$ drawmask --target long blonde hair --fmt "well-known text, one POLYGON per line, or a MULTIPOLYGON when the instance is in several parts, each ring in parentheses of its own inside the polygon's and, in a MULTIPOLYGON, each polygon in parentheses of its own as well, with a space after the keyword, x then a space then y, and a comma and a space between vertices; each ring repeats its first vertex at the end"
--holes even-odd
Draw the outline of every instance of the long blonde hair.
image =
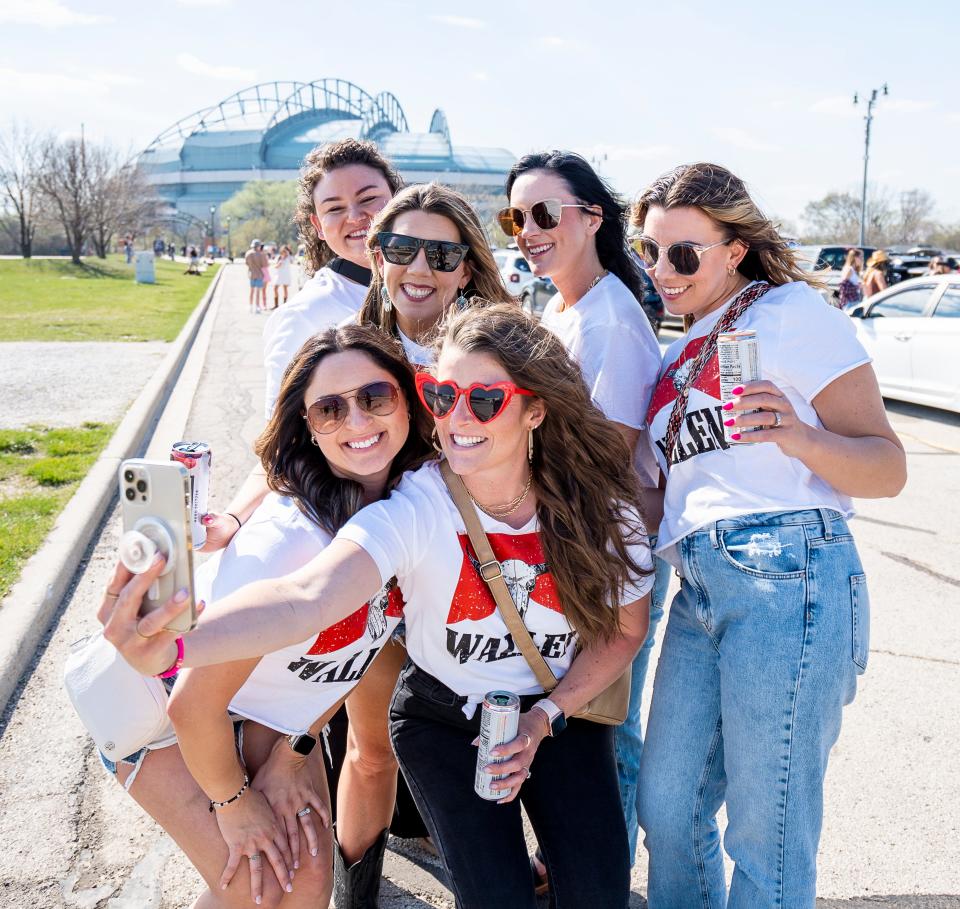
POLYGON ((629 548, 645 538, 638 481, 624 437, 594 404, 579 367, 556 335, 524 314, 516 305, 476 300, 470 308, 450 315, 437 346, 455 345, 465 351, 485 353, 500 362, 515 384, 533 392, 545 405, 546 416, 536 431, 531 469, 544 556, 554 580, 563 612, 584 646, 615 637, 620 631, 619 607, 623 606, 623 590, 632 578, 652 574, 634 561, 629 548))
POLYGON ((461 242, 470 246, 465 260, 470 264, 471 276, 462 293, 469 299, 476 297, 494 301, 517 303, 506 289, 478 217, 465 197, 451 188, 433 182, 408 186, 391 199, 375 218, 368 232, 367 245, 371 260, 372 280, 359 314, 360 323, 371 323, 391 334, 397 333, 395 309, 384 313, 382 299, 383 277, 373 252, 377 247, 377 234, 382 231, 389 232, 396 218, 405 212, 422 211, 446 217, 457 227, 461 242))

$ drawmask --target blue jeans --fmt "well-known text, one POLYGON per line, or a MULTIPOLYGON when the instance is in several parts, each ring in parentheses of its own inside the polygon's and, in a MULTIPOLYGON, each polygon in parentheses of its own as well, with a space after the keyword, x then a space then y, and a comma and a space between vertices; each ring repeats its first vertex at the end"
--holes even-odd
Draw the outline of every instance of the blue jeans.
POLYGON ((870 606, 863 569, 845 520, 832 510, 756 514, 720 521, 689 535, 679 543, 684 579, 671 607, 657 672, 640 775, 640 820, 649 854, 648 897, 650 909, 812 907, 815 899, 816 857, 822 822, 823 784, 829 753, 840 732, 842 707, 854 699, 857 677, 867 666, 870 606), (723 846, 736 864, 730 889, 726 894, 717 812, 725 801, 728 820, 723 846))
MULTIPOLYGON (((671 565, 659 557, 654 557, 655 581, 651 596, 649 626, 646 640, 633 660, 631 674, 631 690, 627 716, 623 724, 617 727, 615 733, 615 745, 620 793, 627 831, 631 868, 635 860, 639 828, 637 803, 639 767, 643 748, 643 737, 641 715, 643 690, 651 653, 654 646, 656 628, 663 614, 663 608, 671 573, 671 565)), ((650 538, 651 549, 656 545, 656 536, 650 538)))

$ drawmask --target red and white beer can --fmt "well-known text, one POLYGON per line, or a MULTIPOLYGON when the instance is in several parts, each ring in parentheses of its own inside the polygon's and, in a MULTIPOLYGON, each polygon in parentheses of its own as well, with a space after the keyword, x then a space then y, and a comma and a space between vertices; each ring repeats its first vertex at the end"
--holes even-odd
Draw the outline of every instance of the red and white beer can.
POLYGON ((504 691, 493 691, 486 694, 482 704, 479 742, 475 778, 475 791, 481 798, 491 801, 497 801, 509 795, 509 791, 491 789, 491 783, 504 778, 507 774, 497 775, 484 772, 484 768, 495 761, 489 753, 498 746, 515 738, 517 734, 520 710, 520 698, 512 693, 504 691))
POLYGON ((202 516, 207 512, 210 485, 212 456, 210 445, 204 442, 181 441, 174 444, 171 451, 171 460, 177 461, 185 467, 190 479, 190 501, 193 547, 196 551, 206 543, 206 529, 201 520, 202 516))
MULTIPOLYGON (((736 397, 732 392, 734 388, 760 379, 759 347, 756 332, 752 330, 737 330, 719 334, 717 342, 721 402, 725 403, 736 397)), ((754 429, 735 426, 724 426, 724 436, 727 442, 734 445, 750 443, 749 435, 754 429), (735 433, 741 434, 741 440, 734 440, 731 435, 735 433)), ((750 411, 740 411, 738 414, 759 412, 755 409, 750 411)))

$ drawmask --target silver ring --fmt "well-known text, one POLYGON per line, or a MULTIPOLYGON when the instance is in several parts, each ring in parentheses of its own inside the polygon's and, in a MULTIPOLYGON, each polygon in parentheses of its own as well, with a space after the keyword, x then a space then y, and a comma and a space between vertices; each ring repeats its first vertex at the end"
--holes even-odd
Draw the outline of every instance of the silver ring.
POLYGON ((524 768, 526 773, 526 775, 525 779, 527 779, 531 778, 532 774, 532 773, 529 768, 524 768))
POLYGON ((774 411, 774 423, 772 428, 777 428, 781 426, 782 422, 782 418, 779 412, 774 411))
POLYGON ((307 815, 311 813, 311 807, 307 806, 297 811, 297 817, 302 817, 307 815))
POLYGON ((105 599, 106 598, 118 599, 120 595, 119 593, 115 593, 108 591, 107 591, 105 595, 105 599))
POLYGON ((526 740, 526 744, 524 745, 524 749, 528 748, 532 744, 532 740, 529 734, 525 733, 522 733, 526 740))
POLYGON ((249 856, 249 860, 252 862, 258 862, 261 860, 261 856, 258 852, 249 856))

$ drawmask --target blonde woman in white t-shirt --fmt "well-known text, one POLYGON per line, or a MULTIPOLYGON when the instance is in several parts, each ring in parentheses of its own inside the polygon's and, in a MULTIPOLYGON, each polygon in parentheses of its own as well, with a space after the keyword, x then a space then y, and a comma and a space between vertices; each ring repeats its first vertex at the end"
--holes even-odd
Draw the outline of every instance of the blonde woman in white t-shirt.
POLYGON ((842 708, 853 699, 868 653, 869 605, 865 576, 846 520, 853 514, 851 498, 895 496, 906 480, 905 454, 886 417, 875 374, 846 314, 822 301, 773 225, 754 204, 741 180, 720 165, 696 164, 676 167, 640 194, 633 211, 637 248, 669 312, 684 317, 688 333, 669 348, 648 415, 659 461, 668 478, 657 552, 674 562, 683 580, 671 607, 655 682, 640 779, 641 822, 649 855, 648 897, 651 907, 687 905, 691 894, 702 894, 704 904, 741 909, 758 906, 811 907, 815 902, 816 855, 822 820, 824 776, 831 747, 839 736, 842 708), (732 390, 737 397, 722 402, 714 334, 731 329, 756 331, 762 379, 732 390), (725 802, 728 823, 722 843, 735 864, 727 895, 716 814, 725 802))
POLYGON ((380 588, 384 574, 395 575, 404 593, 409 661, 391 705, 391 735, 399 761, 449 873, 461 909, 535 909, 534 883, 526 853, 520 801, 539 835, 557 904, 625 909, 629 900, 629 860, 617 779, 612 727, 577 719, 575 713, 622 674, 645 638, 652 569, 639 503, 639 487, 621 436, 592 403, 578 367, 553 334, 530 320, 513 304, 468 307, 446 323, 435 372, 417 376, 421 400, 435 416, 439 444, 473 501, 519 612, 559 683, 548 698, 511 637, 483 580, 459 514, 434 463, 408 475, 388 499, 368 507, 347 524, 322 554, 284 581, 252 584, 232 596, 178 644, 161 628, 183 605, 172 602, 138 621, 135 603, 154 573, 131 580, 115 603, 105 603, 106 635, 140 671, 160 672, 181 653, 186 666, 245 657, 284 645, 342 620, 354 599, 380 588), (499 802, 485 801, 474 793, 480 701, 493 689, 509 689, 522 697, 518 736, 494 751, 500 761, 483 770, 506 775, 491 785, 504 795, 499 802))
MULTIPOLYGON (((644 292, 636 262, 625 242, 627 208, 582 156, 564 150, 527 154, 512 167, 505 184, 510 205, 497 214, 502 231, 515 240, 535 276, 549 276, 558 290, 542 314, 541 323, 557 335, 581 368, 593 401, 624 437, 643 486, 656 490, 660 472, 647 439, 646 413, 660 369, 661 355, 658 340, 640 303, 644 292)), ((657 581, 651 601, 649 634, 632 665, 630 707, 626 721, 616 729, 616 747, 621 796, 633 860, 638 840, 637 783, 643 744, 641 713, 645 679, 669 579, 669 565, 657 559, 657 581)), ((541 891, 547 888, 546 874, 539 852, 534 858, 541 891)))
MULTIPOLYGON (((257 904, 308 909, 327 905, 336 875, 337 905, 376 905, 385 845, 396 793, 397 768, 387 738, 387 708, 404 653, 391 637, 402 616, 402 591, 389 579, 368 601, 322 633, 307 635, 263 656, 179 673, 168 708, 179 740, 174 746, 129 756, 109 767, 132 795, 174 838, 208 884, 195 905, 235 907, 257 904), (342 773, 338 790, 338 836, 350 838, 343 850, 333 841, 329 827, 330 801, 319 734, 345 699, 364 760, 360 781, 342 773)), ((310 562, 359 508, 384 496, 405 470, 418 466, 432 452, 427 440, 429 419, 417 402, 413 374, 398 343, 369 327, 353 326, 321 332, 305 344, 288 369, 273 417, 256 444, 272 490, 227 547, 198 571, 197 588, 215 615, 223 599, 250 582, 282 577, 310 562)))

